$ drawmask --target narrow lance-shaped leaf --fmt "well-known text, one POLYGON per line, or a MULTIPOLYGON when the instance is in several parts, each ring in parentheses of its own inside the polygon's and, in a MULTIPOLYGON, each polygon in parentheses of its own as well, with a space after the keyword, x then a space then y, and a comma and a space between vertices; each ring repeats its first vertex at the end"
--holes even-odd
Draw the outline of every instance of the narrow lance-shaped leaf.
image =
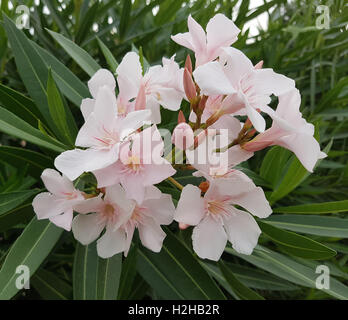
POLYGON ((331 213, 348 212, 348 200, 343 200, 341 201, 337 201, 318 203, 300 205, 294 206, 282 207, 274 208, 272 212, 281 213, 304 214, 326 214, 331 213))
POLYGON ((50 252, 59 239, 63 231, 63 229, 57 227, 47 220, 38 220, 35 216, 28 226, 24 230, 14 243, 11 248, 6 258, 0 271, 0 300, 10 299, 19 291, 19 287, 15 284, 18 277, 17 268, 19 266, 27 266, 30 274, 32 276, 50 252))
POLYGON ((56 125, 64 141, 67 145, 74 146, 74 140, 69 129, 67 124, 67 120, 65 110, 61 96, 52 77, 52 73, 51 69, 49 69, 47 85, 47 96, 49 109, 52 119, 54 119, 56 125))
POLYGON ((89 76, 93 76, 97 70, 98 71, 101 68, 95 60, 83 49, 70 40, 66 38, 60 34, 50 30, 47 30, 51 35, 75 61, 89 76))
POLYGON ((58 152, 63 152, 67 147, 63 144, 39 131, 28 124, 23 120, 19 118, 4 108, 0 107, 0 131, 1 131, 10 135, 27 141, 47 149, 58 152))
POLYGON ((335 250, 323 245, 318 242, 304 236, 296 234, 296 233, 283 230, 264 222, 259 220, 258 223, 262 231, 277 244, 286 252, 292 255, 308 259, 327 259, 332 257, 336 254, 335 250))
POLYGON ((237 296, 244 300, 264 300, 264 298, 260 295, 254 291, 247 287, 236 278, 233 273, 225 264, 221 259, 218 263, 220 269, 224 277, 229 284, 233 292, 234 291, 237 295, 237 296))

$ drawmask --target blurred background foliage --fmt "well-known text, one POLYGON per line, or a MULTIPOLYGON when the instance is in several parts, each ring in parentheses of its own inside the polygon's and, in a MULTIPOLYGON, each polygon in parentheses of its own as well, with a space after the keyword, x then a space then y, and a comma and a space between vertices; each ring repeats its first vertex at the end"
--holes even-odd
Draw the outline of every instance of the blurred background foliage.
MULTIPOLYGON (((324 299, 331 298, 348 299, 348 265, 348 221, 347 217, 348 207, 348 107, 348 5, 344 0, 319 1, 311 0, 275 0, 258 2, 246 0, 115 0, 107 1, 79 0, 51 0, 29 1, 1 0, 0 49, 0 105, 1 109, 0 132, 0 246, 0 297, 59 299, 81 298, 160 299, 176 298, 191 299, 199 298, 274 299, 324 299), (290 152, 277 147, 260 152, 241 169, 265 190, 275 212, 261 227, 264 232, 256 249, 252 256, 239 255, 228 246, 220 264, 198 261, 190 251, 190 230, 178 232, 176 226, 166 230, 169 235, 165 247, 159 255, 150 253, 135 242, 128 258, 124 260, 121 268, 121 257, 117 256, 106 262, 96 257, 95 248, 77 245, 70 234, 57 231, 54 226, 27 224, 34 216, 31 206, 32 197, 44 187, 38 179, 43 168, 53 166, 52 161, 59 150, 70 147, 83 118, 78 109, 81 98, 89 96, 85 84, 98 67, 114 68, 128 50, 139 50, 146 59, 145 64, 160 64, 163 56, 170 57, 176 53, 176 61, 182 65, 189 51, 172 42, 169 35, 187 31, 187 18, 190 13, 203 27, 218 11, 232 18, 242 31, 234 46, 244 51, 255 64, 262 59, 265 66, 294 79, 302 95, 301 110, 307 120, 316 125, 316 136, 328 157, 318 163, 314 173, 310 175, 290 152), (31 76, 36 75, 46 88, 49 67, 59 88, 69 127, 69 136, 62 136, 45 108, 47 104, 31 76), (31 280, 32 290, 10 293, 6 292, 13 264, 22 260, 35 264, 31 280), (36 244, 28 233, 46 235, 47 228, 53 228, 48 240, 49 246, 32 258, 23 247, 23 241, 36 244), (315 290, 315 267, 320 264, 329 265, 332 277, 330 290, 315 290), (25 4, 30 10, 29 29, 13 30, 5 15, 14 21, 20 16, 15 8, 25 4), (317 9, 321 4, 329 7, 329 29, 318 29, 315 23, 322 13, 317 9), (71 40, 86 51, 97 63, 80 59, 83 54, 65 40, 71 40), (100 277, 100 283, 111 283, 106 295, 100 294, 100 288, 93 288, 96 277, 100 277), (297 232, 306 237, 292 239, 293 233, 287 235, 286 230, 297 232), (41 141, 35 145, 35 139, 26 139, 30 133, 41 141), (20 68, 22 62, 31 65, 33 69, 20 68), (109 263, 115 275, 105 272, 109 263), (70 83, 74 90, 63 84, 65 80, 70 83), (35 53, 39 53, 41 61, 35 60, 35 53), (25 226, 28 231, 18 238, 25 226), (337 253, 333 258, 330 249, 335 249, 337 253), (207 284, 198 286, 202 281, 207 284)), ((176 120, 175 112, 164 112, 161 127, 173 128, 176 120)), ((165 181, 160 188, 178 200, 179 191, 165 181)), ((180 171, 178 181, 183 184, 194 181, 185 173, 180 171)))

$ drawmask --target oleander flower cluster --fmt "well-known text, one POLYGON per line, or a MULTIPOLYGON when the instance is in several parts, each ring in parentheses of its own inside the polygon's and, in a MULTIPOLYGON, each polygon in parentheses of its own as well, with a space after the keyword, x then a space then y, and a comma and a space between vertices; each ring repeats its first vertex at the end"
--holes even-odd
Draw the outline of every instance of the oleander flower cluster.
POLYGON ((172 40, 194 52, 194 68, 189 54, 183 68, 172 58, 163 58, 162 64, 145 69, 137 52, 128 52, 115 70, 99 69, 87 83, 92 98, 83 99, 81 106, 84 123, 80 129, 75 142, 76 148, 62 153, 55 160, 55 169, 45 169, 41 177, 48 192, 39 193, 33 201, 33 207, 38 219, 48 219, 59 227, 72 232, 77 241, 86 246, 96 240, 99 257, 107 258, 122 252, 127 255, 137 230, 142 245, 155 252, 159 252, 166 236, 162 224, 184 229, 192 227, 192 248, 201 259, 219 260, 228 241, 237 252, 249 255, 257 244, 261 231, 254 217, 266 218, 273 212, 262 189, 256 186, 250 178, 235 167, 253 156, 255 152, 276 144, 292 151, 307 170, 312 172, 317 160, 325 156, 314 136, 314 127, 303 118, 300 111, 301 97, 292 79, 263 67, 262 61, 254 65, 244 53, 231 45, 237 41, 240 31, 233 21, 218 13, 208 23, 205 31, 190 15, 188 19, 188 32, 171 36, 172 40), (165 139, 161 125, 161 108, 177 113, 178 122, 169 139, 165 139), (193 176, 197 183, 183 185, 175 179, 179 170, 193 176), (168 193, 169 185, 181 192, 176 200, 168 193), (278 102, 275 108, 270 107, 271 101, 278 102), (266 119, 273 123, 267 128, 266 119), (85 182, 87 177, 92 178, 90 183, 85 182))

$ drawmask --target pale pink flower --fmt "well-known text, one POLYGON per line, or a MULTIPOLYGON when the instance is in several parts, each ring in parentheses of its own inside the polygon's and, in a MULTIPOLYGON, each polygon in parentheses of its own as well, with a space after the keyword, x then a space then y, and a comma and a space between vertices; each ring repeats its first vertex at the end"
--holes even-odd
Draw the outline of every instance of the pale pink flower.
POLYGON ((72 228, 75 238, 80 242, 86 246, 97 239, 97 251, 99 256, 103 258, 108 258, 123 251, 126 256, 130 247, 135 228, 139 229, 139 235, 143 245, 153 251, 157 252, 161 251, 162 243, 166 235, 159 225, 166 225, 172 222, 175 209, 170 195, 162 194, 156 187, 147 187, 144 202, 140 206, 133 200, 129 200, 126 196, 125 192, 121 186, 119 184, 106 188, 106 193, 104 199, 100 196, 86 200, 82 205, 76 208, 76 211, 81 213, 74 218, 72 228), (100 235, 105 228, 106 232, 99 238, 100 235))
POLYGON ((174 61, 174 57, 171 59, 167 59, 163 58, 163 66, 159 65, 150 67, 144 75, 142 75, 142 69, 138 54, 134 52, 128 52, 125 56, 117 69, 117 80, 119 87, 121 96, 124 104, 128 101, 137 97, 141 87, 145 88, 146 102, 146 108, 152 110, 151 121, 154 123, 160 123, 161 119, 160 114, 160 105, 167 109, 174 111, 178 110, 184 96, 184 92, 182 84, 183 70, 179 68, 178 64, 174 61))
POLYGON ((97 170, 93 172, 97 179, 99 188, 113 185, 120 182, 126 191, 127 197, 136 200, 139 204, 143 201, 145 194, 146 187, 159 183, 177 172, 168 161, 163 156, 164 144, 156 125, 151 126, 140 133, 132 136, 132 141, 122 146, 120 153, 120 159, 112 165, 100 170, 97 170))
POLYGON ((73 183, 66 177, 55 170, 51 169, 45 169, 42 174, 41 177, 48 192, 44 192, 37 195, 34 199, 32 205, 38 219, 49 219, 51 222, 64 229, 70 232, 73 214, 74 207, 84 201, 85 201, 83 194, 74 188, 73 183))
POLYGON ((279 145, 295 153, 295 154, 302 164, 308 171, 312 172, 315 165, 318 159, 326 158, 326 154, 320 151, 320 146, 318 142, 314 137, 314 126, 306 121, 299 110, 301 102, 301 97, 299 92, 296 88, 289 92, 279 96, 279 103, 277 109, 270 114, 273 119, 273 123, 271 128, 260 134, 252 140, 244 145, 243 148, 248 151, 257 151, 272 145, 279 145))
POLYGON ((95 99, 97 98, 98 92, 101 87, 106 86, 110 89, 111 92, 115 92, 116 83, 115 79, 113 75, 109 70, 105 69, 99 69, 91 78, 88 82, 88 87, 91 94, 93 98, 87 98, 83 99, 80 108, 85 121, 86 121, 89 115, 93 112, 95 104, 95 99))
POLYGON ((245 175, 233 173, 228 179, 218 179, 211 182, 208 190, 202 198, 200 188, 190 184, 185 186, 183 190, 175 212, 174 219, 182 225, 190 225, 194 226, 192 235, 193 247, 194 250, 200 258, 218 261, 221 256, 228 240, 232 243, 232 247, 239 253, 250 255, 257 244, 261 231, 253 217, 248 212, 234 208, 234 205, 238 205, 246 209, 255 216, 262 218, 268 217, 272 211, 265 197, 261 188, 255 186, 245 175))
POLYGON ((207 175, 224 175, 232 168, 242 162, 250 158, 254 154, 251 152, 243 149, 238 145, 227 148, 230 143, 235 139, 236 139, 242 127, 241 121, 229 115, 223 116, 204 132, 200 132, 199 136, 206 132, 205 136, 199 140, 201 141, 195 149, 191 148, 186 150, 186 159, 193 167, 207 175))
POLYGON ((185 150, 191 147, 194 143, 194 133, 191 127, 187 123, 183 122, 177 125, 174 130, 172 136, 172 141, 176 147, 182 150, 185 150))
POLYGON ((92 171, 107 167, 117 161, 120 144, 127 138, 129 134, 140 128, 150 115, 150 110, 144 110, 132 112, 123 118, 117 117, 115 93, 111 91, 109 87, 104 85, 98 89, 98 91, 93 112, 88 116, 87 120, 80 130, 75 142, 76 146, 87 148, 86 150, 78 149, 71 150, 64 152, 55 159, 55 164, 56 168, 65 174, 70 180, 74 180, 84 172, 92 171))
POLYGON ((293 80, 282 75, 276 73, 271 69, 265 69, 255 68, 250 60, 240 51, 231 47, 226 47, 220 55, 219 61, 210 62, 197 68, 193 73, 195 80, 199 86, 203 94, 208 95, 228 95, 224 100, 224 111, 230 113, 247 115, 257 131, 262 132, 265 130, 265 121, 259 111, 269 113, 273 111, 268 105, 271 101, 271 94, 278 96, 293 89, 296 86, 293 80))
POLYGON ((240 31, 231 20, 222 14, 217 14, 209 20, 206 29, 206 34, 202 27, 190 16, 188 18, 188 26, 189 32, 185 33, 181 33, 171 36, 172 40, 185 47, 186 47, 195 52, 196 63, 196 67, 211 61, 217 58, 221 52, 221 48, 229 46, 235 42, 240 31))

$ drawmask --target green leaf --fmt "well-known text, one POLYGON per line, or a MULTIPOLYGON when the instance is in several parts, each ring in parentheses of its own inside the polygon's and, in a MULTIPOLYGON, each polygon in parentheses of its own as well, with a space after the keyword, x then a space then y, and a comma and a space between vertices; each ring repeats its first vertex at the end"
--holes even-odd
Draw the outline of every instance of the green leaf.
MULTIPOLYGON (((259 246, 259 249, 255 249, 253 255, 245 255, 236 253, 232 248, 226 248, 225 251, 239 257, 244 260, 254 265, 279 277, 299 285, 312 288, 316 288, 316 279, 320 274, 316 273, 316 269, 304 265, 284 255, 275 252, 269 249, 259 246)), ((322 291, 336 298, 344 300, 348 300, 348 287, 332 277, 330 279, 330 289, 322 289, 322 291)), ((321 262, 316 265, 319 266, 321 262)))
POLYGON ((122 266, 122 252, 108 259, 98 258, 97 279, 96 283, 97 287, 96 294, 97 300, 116 300, 118 295, 118 291, 120 282, 120 278, 122 266))
POLYGON ((24 191, 19 191, 7 193, 0 193, 0 216, 4 213, 5 213, 20 205, 33 195, 38 193, 39 190, 26 190, 24 191))
POLYGON ((187 248, 166 228, 167 235, 160 253, 154 253, 148 249, 142 248, 138 250, 138 258, 137 269, 146 282, 150 284, 153 288, 162 298, 167 299, 226 299, 222 292, 213 280, 187 248))
POLYGON ((220 269, 224 277, 229 284, 231 288, 238 296, 239 297, 244 300, 264 300, 264 298, 254 291, 247 287, 237 279, 229 268, 224 264, 222 260, 221 259, 218 263, 220 269))
POLYGON ((304 258, 317 260, 326 259, 333 257, 336 253, 334 250, 311 239, 295 233, 283 230, 264 222, 258 220, 258 223, 263 233, 264 233, 271 239, 279 245, 288 254, 304 258))
POLYGON ((95 60, 83 49, 70 40, 66 38, 60 34, 48 29, 47 30, 51 35, 63 48, 80 67, 90 76, 92 76, 101 68, 95 60))
MULTIPOLYGON (((246 286, 256 289, 274 291, 285 291, 296 290, 299 288, 289 282, 260 270, 243 265, 233 264, 226 262, 225 263, 231 271, 232 271, 236 278, 246 286)), ((227 290, 231 293, 235 295, 231 288, 223 276, 218 266, 214 264, 209 262, 210 263, 204 263, 204 265, 211 275, 227 290)))
POLYGON ((52 167, 53 163, 52 159, 48 157, 41 153, 36 152, 31 150, 17 147, 5 146, 0 146, 0 161, 5 162, 17 168, 22 168, 20 167, 28 166, 28 174, 36 178, 40 177, 43 170, 46 168, 52 167))
POLYGON ((84 246, 78 242, 76 247, 75 256, 73 270, 73 290, 74 300, 95 300, 97 291, 96 289, 97 277, 98 257, 96 249, 96 241, 87 246, 84 246))
POLYGON ((35 216, 28 226, 24 230, 14 243, 11 248, 6 258, 0 271, 0 300, 4 300, 11 299, 19 290, 16 286, 16 280, 18 276, 16 272, 17 266, 24 265, 28 267, 30 271, 30 275, 33 275, 53 248, 59 239, 63 231, 63 229, 57 227, 47 220, 37 220, 35 216))
POLYGON ((123 39, 126 33, 129 21, 130 21, 131 10, 132 6, 132 1, 130 0, 123 0, 123 4, 121 16, 119 26, 119 30, 120 38, 123 39))
POLYGON ((277 227, 297 232, 321 236, 328 237, 335 237, 348 238, 348 219, 345 219, 333 217, 314 216, 308 215, 273 215, 267 218, 267 222, 277 227))
POLYGON ((65 96, 77 106, 80 107, 82 99, 90 97, 89 91, 86 85, 71 71, 62 63, 50 53, 36 44, 35 42, 31 42, 35 49, 42 59, 46 64, 47 68, 50 67, 52 68, 52 75, 60 90, 65 96))
POLYGON ((32 202, 28 202, 17 207, 0 215, 0 232, 3 232, 15 226, 20 223, 28 223, 33 217, 35 215, 33 211, 32 202))
POLYGON ((25 140, 32 143, 44 148, 60 153, 67 149, 65 145, 39 131, 28 124, 23 120, 19 118, 4 108, 0 107, 0 131, 21 139, 25 140))
POLYGON ((119 289, 118 296, 118 300, 127 300, 127 299, 131 293, 132 285, 134 284, 134 280, 137 273, 137 254, 138 250, 134 244, 130 249, 127 256, 123 262, 122 267, 122 273, 121 273, 119 289))
POLYGON ((94 20, 96 15, 98 11, 98 7, 100 3, 97 1, 91 6, 83 16, 82 20, 81 20, 75 37, 75 41, 77 44, 81 44, 84 40, 95 20, 94 20))
POLYGON ((26 97, 20 93, 10 88, 0 84, 0 102, 2 106, 22 119, 26 122, 33 126, 36 126, 41 115, 32 100, 26 97))
POLYGON ((107 46, 97 37, 98 44, 101 49, 104 56, 109 66, 110 70, 114 73, 116 73, 116 70, 118 66, 118 64, 116 60, 111 52, 107 46))
POLYGON ((27 38, 5 14, 4 17, 4 24, 16 63, 18 71, 29 93, 35 102, 37 107, 42 115, 45 121, 53 130, 54 126, 50 116, 47 104, 46 89, 45 91, 47 80, 47 69, 45 64, 41 57, 37 53, 27 38))
POLYGON ((341 201, 325 202, 321 203, 307 204, 294 206, 282 207, 275 208, 274 207, 273 212, 277 213, 281 213, 304 214, 323 214, 332 213, 347 212, 348 210, 348 200, 343 200, 341 201))
POLYGON ((74 146, 74 139, 72 136, 67 124, 65 109, 61 96, 52 77, 52 72, 50 68, 48 73, 47 90, 47 96, 49 109, 52 119, 54 119, 56 125, 60 133, 64 140, 63 140, 67 145, 74 146))
POLYGON ((32 285, 44 300, 72 300, 72 287, 68 283, 61 279, 57 277, 54 273, 41 268, 34 275, 31 280, 32 285))
POLYGON ((260 176, 267 181, 270 182, 274 189, 277 184, 279 180, 284 167, 291 153, 287 150, 278 146, 274 146, 267 152, 262 162, 260 170, 260 176))
MULTIPOLYGON (((276 187, 273 193, 272 193, 269 201, 274 202, 282 198, 288 194, 304 181, 308 177, 310 173, 306 170, 294 154, 290 159, 290 165, 284 169, 285 173, 282 179, 276 187)), ((332 145, 332 141, 325 147, 324 152, 326 153, 329 151, 332 145)), ((321 160, 318 160, 315 167, 317 167, 321 160)))

